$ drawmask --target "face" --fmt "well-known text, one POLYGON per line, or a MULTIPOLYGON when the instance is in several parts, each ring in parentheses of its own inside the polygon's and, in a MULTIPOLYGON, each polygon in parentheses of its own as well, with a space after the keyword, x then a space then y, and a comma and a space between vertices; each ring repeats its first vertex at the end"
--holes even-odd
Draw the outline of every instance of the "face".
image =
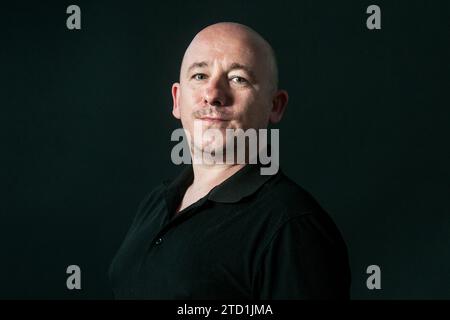
POLYGON ((227 129, 241 129, 246 130, 250 128, 259 129, 266 128, 269 121, 276 122, 280 120, 287 101, 287 94, 282 91, 274 91, 271 75, 272 67, 266 51, 256 39, 252 39, 250 35, 220 30, 212 32, 200 33, 193 41, 186 52, 180 72, 180 82, 174 84, 172 88, 173 104, 173 115, 181 120, 183 127, 189 134, 191 147, 202 151, 223 150, 227 142, 225 133, 227 129), (222 140, 196 136, 193 140, 195 126, 204 130, 212 128, 219 129, 222 135, 222 140))

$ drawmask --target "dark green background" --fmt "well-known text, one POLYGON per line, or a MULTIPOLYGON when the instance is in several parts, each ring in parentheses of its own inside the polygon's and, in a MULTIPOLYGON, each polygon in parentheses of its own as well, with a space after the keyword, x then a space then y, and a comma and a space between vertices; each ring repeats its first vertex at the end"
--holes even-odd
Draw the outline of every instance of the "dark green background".
POLYGON ((448 1, 307 1, 241 2, 176 1, 64 1, 3 4, 1 10, 0 110, 1 144, 0 298, 111 298, 106 271, 144 195, 163 179, 174 177, 180 170, 170 162, 170 133, 180 125, 171 115, 170 85, 177 79, 182 54, 195 33, 208 24, 220 21, 237 21, 253 27, 272 43, 279 57, 281 86, 290 92, 290 104, 280 127, 282 167, 286 173, 315 196, 335 220, 348 243, 353 276, 352 295, 353 299, 413 299, 450 298, 450 150, 449 73, 450 9, 448 1), (82 272, 82 291, 66 290, 66 267, 71 264, 80 265, 82 272), (66 28, 66 7, 78 3, 82 12, 82 30, 73 32, 66 28), (366 7, 377 3, 382 9, 382 30, 371 31, 366 28, 366 7), (381 266, 381 290, 370 291, 366 287, 366 267, 372 264, 381 266))

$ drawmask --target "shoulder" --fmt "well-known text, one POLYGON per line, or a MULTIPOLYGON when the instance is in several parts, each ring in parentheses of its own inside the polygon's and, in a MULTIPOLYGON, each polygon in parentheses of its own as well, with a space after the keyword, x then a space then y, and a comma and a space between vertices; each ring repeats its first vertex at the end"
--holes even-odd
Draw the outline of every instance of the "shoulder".
POLYGON ((144 210, 156 202, 159 202, 165 195, 167 181, 165 180, 146 193, 144 197, 141 201, 139 205, 138 211, 144 210))
POLYGON ((162 204, 165 197, 167 180, 165 180, 146 193, 142 199, 139 204, 136 212, 134 216, 132 224, 132 228, 137 225, 141 224, 143 220, 145 220, 148 214, 152 212, 154 209, 162 204))
POLYGON ((267 207, 282 217, 279 218, 286 220, 303 215, 322 213, 325 212, 324 210, 312 194, 288 177, 281 171, 265 185, 259 197, 263 202, 267 203, 267 207))
POLYGON ((343 239, 340 231, 332 218, 319 203, 312 194, 289 178, 281 170, 277 175, 266 184, 258 197, 262 212, 266 212, 264 218, 267 224, 271 226, 270 235, 269 239, 273 239, 278 236, 285 233, 289 234, 300 233, 304 236, 311 238, 319 236, 327 239, 333 242, 343 243, 343 239))

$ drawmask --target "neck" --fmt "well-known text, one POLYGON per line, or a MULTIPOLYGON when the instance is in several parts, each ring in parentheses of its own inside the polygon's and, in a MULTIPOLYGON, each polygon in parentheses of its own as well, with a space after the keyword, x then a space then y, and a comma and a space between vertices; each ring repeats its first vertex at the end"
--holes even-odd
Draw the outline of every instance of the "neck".
POLYGON ((193 164, 194 179, 191 188, 198 190, 203 190, 207 192, 224 181, 245 166, 245 164, 225 164, 215 165, 193 164))

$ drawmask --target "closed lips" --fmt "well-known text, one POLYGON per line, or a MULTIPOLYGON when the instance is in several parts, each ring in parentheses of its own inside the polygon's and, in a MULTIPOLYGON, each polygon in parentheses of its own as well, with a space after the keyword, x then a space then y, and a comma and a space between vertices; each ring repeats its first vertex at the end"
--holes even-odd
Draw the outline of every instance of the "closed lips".
POLYGON ((205 120, 209 120, 224 121, 228 121, 227 119, 212 117, 203 117, 200 119, 205 120))

